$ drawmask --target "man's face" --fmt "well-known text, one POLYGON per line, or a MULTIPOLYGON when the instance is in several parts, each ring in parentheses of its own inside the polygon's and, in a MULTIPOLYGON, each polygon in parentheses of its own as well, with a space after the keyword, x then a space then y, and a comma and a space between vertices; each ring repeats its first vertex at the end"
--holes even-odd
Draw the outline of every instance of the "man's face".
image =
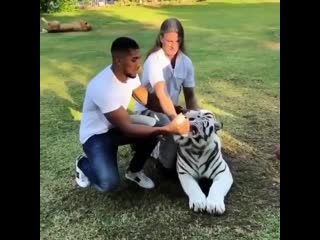
POLYGON ((166 55, 170 57, 174 57, 177 53, 179 49, 180 43, 178 35, 178 33, 174 32, 168 32, 170 33, 166 33, 162 36, 160 36, 160 40, 162 44, 162 47, 166 55))
POLYGON ((131 78, 135 78, 139 72, 141 64, 140 61, 141 58, 140 51, 139 49, 130 49, 129 52, 129 54, 127 54, 121 58, 121 64, 123 72, 127 77, 131 78))

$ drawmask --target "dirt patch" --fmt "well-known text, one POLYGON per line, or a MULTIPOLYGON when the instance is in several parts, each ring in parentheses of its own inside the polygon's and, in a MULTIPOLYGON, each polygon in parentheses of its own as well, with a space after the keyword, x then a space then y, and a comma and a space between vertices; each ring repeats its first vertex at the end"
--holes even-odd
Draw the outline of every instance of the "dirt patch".
POLYGON ((272 50, 280 50, 280 42, 265 42, 264 45, 264 47, 272 50))

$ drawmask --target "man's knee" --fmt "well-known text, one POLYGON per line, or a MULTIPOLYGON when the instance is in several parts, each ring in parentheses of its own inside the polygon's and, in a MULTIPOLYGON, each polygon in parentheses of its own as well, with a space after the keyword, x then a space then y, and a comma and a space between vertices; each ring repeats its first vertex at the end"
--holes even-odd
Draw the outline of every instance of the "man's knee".
POLYGON ((156 127, 163 126, 164 126, 170 123, 170 120, 167 115, 166 115, 162 113, 154 112, 150 110, 146 110, 140 113, 140 114, 154 118, 156 121, 155 127, 156 125, 156 127))
POLYGON ((155 116, 155 118, 157 121, 155 126, 165 126, 169 124, 170 122, 170 120, 168 116, 164 114, 160 113, 156 113, 155 116))
POLYGON ((97 186, 97 189, 102 192, 110 192, 115 191, 118 187, 120 183, 120 181, 119 176, 114 176, 110 177, 105 177, 101 179, 100 178, 100 182, 97 186))
POLYGON ((148 126, 152 126, 151 127, 156 125, 156 119, 153 118, 145 115, 139 115, 135 114, 137 115, 130 115, 130 117, 132 121, 132 123, 137 124, 148 126))

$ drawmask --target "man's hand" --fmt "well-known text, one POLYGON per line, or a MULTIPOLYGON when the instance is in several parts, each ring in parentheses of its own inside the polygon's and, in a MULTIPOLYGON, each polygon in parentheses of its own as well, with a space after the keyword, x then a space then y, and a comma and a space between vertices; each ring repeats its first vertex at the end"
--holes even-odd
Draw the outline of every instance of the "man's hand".
POLYGON ((190 124, 188 120, 181 114, 180 114, 174 118, 168 126, 167 124, 168 129, 171 133, 181 135, 185 135, 189 133, 190 129, 190 124))
POLYGON ((188 110, 184 108, 181 106, 174 106, 175 108, 176 113, 178 114, 182 113, 183 114, 187 113, 188 110))

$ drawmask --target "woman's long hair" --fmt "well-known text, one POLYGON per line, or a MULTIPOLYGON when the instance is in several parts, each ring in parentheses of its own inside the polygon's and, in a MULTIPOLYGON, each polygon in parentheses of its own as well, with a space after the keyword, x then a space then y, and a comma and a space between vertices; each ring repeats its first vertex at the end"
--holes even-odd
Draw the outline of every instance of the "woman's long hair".
POLYGON ((181 23, 178 19, 174 18, 168 18, 161 24, 160 31, 157 36, 154 46, 149 50, 146 56, 146 60, 147 59, 149 55, 158 50, 162 47, 162 44, 160 40, 160 37, 163 37, 165 33, 173 32, 177 32, 178 33, 179 43, 179 50, 185 53, 185 48, 184 35, 184 31, 183 27, 181 23))

